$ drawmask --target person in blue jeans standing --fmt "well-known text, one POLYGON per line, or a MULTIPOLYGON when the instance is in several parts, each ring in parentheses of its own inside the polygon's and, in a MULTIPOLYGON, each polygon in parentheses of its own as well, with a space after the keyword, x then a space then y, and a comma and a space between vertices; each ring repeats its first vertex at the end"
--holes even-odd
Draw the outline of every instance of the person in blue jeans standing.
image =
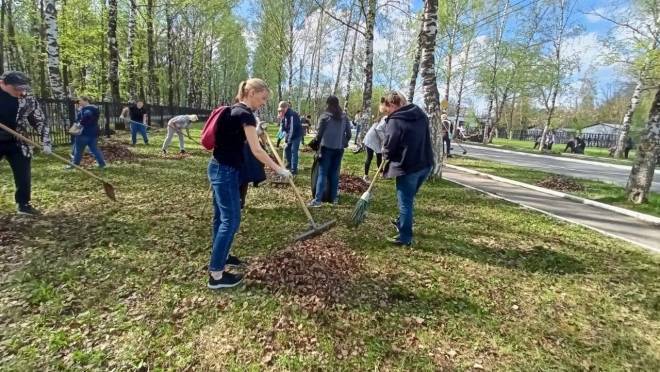
POLYGON ((148 145, 147 125, 148 121, 148 109, 144 105, 144 100, 138 100, 135 104, 130 106, 128 111, 129 111, 131 138, 131 144, 135 147, 137 140, 137 134, 140 133, 145 145, 148 145))
POLYGON ((278 114, 282 116, 282 126, 285 133, 285 143, 286 141, 285 151, 286 163, 288 168, 294 176, 297 174, 298 161, 299 155, 299 150, 303 135, 303 130, 299 114, 290 108, 290 103, 283 101, 278 104, 278 114))
POLYGON ((272 169, 279 175, 285 178, 291 178, 291 172, 277 165, 260 145, 257 133, 257 121, 253 112, 264 106, 269 96, 269 89, 265 82, 259 79, 250 79, 240 83, 236 99, 238 103, 226 110, 216 123, 213 155, 208 164, 208 177, 212 187, 214 214, 213 222, 212 245, 209 267, 208 287, 212 289, 230 288, 240 284, 243 276, 225 271, 226 266, 239 266, 243 263, 236 257, 229 255, 230 249, 239 226, 241 216, 240 175, 245 159, 243 151, 246 141, 255 158, 272 169))
MULTIPOLYGON (((82 97, 78 100, 79 112, 78 110, 76 121, 82 125, 82 132, 75 139, 74 145, 75 145, 73 164, 80 165, 85 148, 88 147, 98 164, 99 168, 103 169, 106 165, 102 154, 97 145, 99 133, 99 127, 98 122, 100 115, 99 108, 89 103, 90 99, 87 97, 82 97)), ((73 169, 71 165, 66 168, 73 169)))
POLYGON ((330 199, 334 204, 338 204, 338 188, 340 171, 344 150, 348 146, 351 136, 351 125, 349 120, 340 107, 338 98, 330 95, 326 101, 327 106, 326 110, 319 118, 319 129, 314 141, 320 144, 319 175, 317 179, 316 190, 316 194, 314 198, 308 205, 311 207, 317 207, 321 206, 322 200, 327 188, 330 187, 330 199))
POLYGON ((398 218, 392 221, 398 231, 398 235, 387 240, 393 244, 400 246, 411 246, 413 237, 413 226, 414 204, 415 198, 420 188, 429 175, 434 165, 434 158, 428 117, 422 109, 413 104, 408 104, 404 95, 392 90, 380 99, 380 111, 387 116, 386 134, 383 149, 383 157, 390 162, 385 171, 387 178, 396 178, 396 185, 399 213, 398 218))

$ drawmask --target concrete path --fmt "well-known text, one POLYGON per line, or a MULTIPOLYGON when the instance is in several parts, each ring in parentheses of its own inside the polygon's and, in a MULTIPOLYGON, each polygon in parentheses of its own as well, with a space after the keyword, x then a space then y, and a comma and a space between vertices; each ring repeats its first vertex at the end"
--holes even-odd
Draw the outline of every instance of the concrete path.
MULTIPOLYGON (((506 164, 514 165, 547 172, 581 178, 601 181, 613 183, 621 186, 625 186, 627 182, 631 167, 626 165, 612 164, 579 159, 551 156, 539 154, 533 154, 466 144, 462 144, 468 152, 466 156, 474 158, 488 160, 506 164)), ((651 186, 651 191, 660 192, 660 172, 656 172, 654 176, 654 181, 651 186)), ((460 149, 454 144, 454 152, 458 154, 460 149)))
POLYGON ((443 171, 443 178, 450 181, 505 199, 509 201, 553 216, 557 218, 584 226, 598 231, 604 234, 621 239, 656 252, 660 253, 660 227, 646 223, 634 218, 607 211, 597 207, 582 204, 574 201, 533 190, 490 179, 482 176, 476 175, 445 167, 443 171))

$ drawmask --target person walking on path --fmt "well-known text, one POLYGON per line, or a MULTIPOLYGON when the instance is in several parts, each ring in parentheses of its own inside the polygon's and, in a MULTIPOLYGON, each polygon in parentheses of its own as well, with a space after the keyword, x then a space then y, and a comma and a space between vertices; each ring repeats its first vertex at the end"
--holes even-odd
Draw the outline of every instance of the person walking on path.
MULTIPOLYGON (((100 132, 98 122, 100 115, 100 110, 95 106, 90 104, 90 98, 82 96, 78 101, 79 109, 77 114, 76 121, 82 125, 82 132, 76 136, 74 156, 72 163, 76 165, 80 165, 86 146, 95 158, 100 169, 107 167, 102 153, 98 147, 98 137, 100 132)), ((73 165, 69 165, 66 169, 74 169, 73 165)))
POLYGON ((451 153, 451 133, 453 133, 452 127, 452 123, 448 120, 448 116, 445 114, 441 114, 442 128, 442 134, 443 144, 445 148, 445 152, 446 156, 450 158, 452 157, 451 153))
POLYGON ((162 148, 162 152, 165 156, 175 133, 178 135, 179 141, 179 145, 180 153, 184 155, 185 151, 184 136, 182 132, 184 128, 186 132, 186 136, 190 138, 189 128, 193 122, 198 121, 198 115, 178 115, 169 120, 167 126, 167 135, 164 141, 162 148))
MULTIPOLYGON (((30 88, 30 78, 22 72, 10 71, 0 75, 0 123, 27 137, 30 126, 41 140, 43 153, 49 155, 52 151, 49 129, 45 122, 45 117, 36 98, 28 93, 30 88)), ((37 215, 41 213, 31 205, 31 160, 33 153, 32 147, 16 138, 10 133, 0 129, 0 160, 7 158, 13 174, 16 189, 15 194, 15 200, 18 214, 29 215, 37 215)))
POLYGON ((283 101, 278 104, 278 112, 282 117, 283 128, 286 134, 285 140, 286 144, 285 149, 285 155, 287 167, 293 175, 297 174, 299 154, 299 150, 303 135, 302 125, 299 114, 293 110, 288 102, 283 101))
POLYGON ((235 235, 238 230, 241 216, 240 184, 240 172, 245 160, 243 151, 246 140, 253 155, 261 162, 273 169, 277 174, 285 178, 291 178, 291 172, 275 163, 260 145, 256 130, 257 122, 253 112, 266 105, 269 95, 269 88, 263 80, 254 78, 240 83, 236 99, 238 101, 219 118, 215 130, 215 143, 212 157, 209 162, 207 173, 212 187, 214 212, 211 255, 210 255, 208 287, 214 289, 234 287, 242 282, 242 276, 225 271, 226 266, 238 266, 242 264, 239 259, 229 254, 235 235))
POLYGON ((338 204, 338 189, 340 169, 345 147, 348 147, 351 136, 351 127, 349 119, 342 110, 339 104, 339 99, 335 96, 329 96, 326 101, 327 106, 325 111, 319 118, 319 129, 314 141, 320 144, 319 174, 317 180, 315 197, 308 205, 311 207, 317 207, 321 206, 322 200, 327 188, 329 187, 329 195, 334 204, 338 204))
POLYGON ((381 98, 380 107, 381 112, 388 115, 383 155, 389 162, 385 170, 386 178, 396 178, 396 187, 399 211, 399 217, 393 221, 398 231, 398 236, 388 239, 392 244, 400 246, 411 246, 413 237, 413 226, 414 204, 415 198, 421 186, 427 178, 434 164, 434 158, 430 134, 429 120, 423 110, 416 105, 407 103, 405 96, 397 92, 393 91, 387 93, 381 98))
POLYGON ((366 156, 364 168, 364 174, 363 178, 365 182, 369 182, 369 177, 368 177, 371 164, 375 153, 376 157, 376 163, 377 167, 380 167, 382 160, 382 149, 385 138, 386 121, 387 117, 385 115, 381 120, 374 123, 367 132, 365 136, 364 143, 366 150, 366 156))

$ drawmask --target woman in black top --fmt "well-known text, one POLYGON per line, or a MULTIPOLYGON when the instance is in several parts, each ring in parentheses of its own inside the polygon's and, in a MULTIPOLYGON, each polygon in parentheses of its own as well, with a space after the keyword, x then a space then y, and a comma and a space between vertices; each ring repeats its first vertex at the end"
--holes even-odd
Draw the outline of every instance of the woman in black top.
POLYGON ((243 280, 241 276, 225 272, 225 265, 232 266, 237 266, 242 263, 235 257, 229 255, 230 248, 239 226, 241 213, 239 188, 240 170, 244 162, 243 145, 247 142, 253 155, 260 161, 276 171, 281 177, 291 177, 291 173, 274 162, 263 149, 260 145, 256 130, 257 122, 253 112, 265 104, 269 96, 269 91, 265 82, 259 79, 250 79, 240 83, 237 98, 238 103, 234 105, 219 118, 216 126, 214 154, 208 165, 208 177, 213 189, 214 222, 213 226, 212 249, 209 267, 209 278, 208 287, 212 289, 226 288, 238 285, 243 280))

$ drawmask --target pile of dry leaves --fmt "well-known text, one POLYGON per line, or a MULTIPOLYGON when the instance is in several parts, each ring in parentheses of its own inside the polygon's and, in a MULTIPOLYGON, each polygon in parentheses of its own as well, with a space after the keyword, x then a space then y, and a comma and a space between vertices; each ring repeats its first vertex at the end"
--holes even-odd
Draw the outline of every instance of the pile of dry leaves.
MULTIPOLYGON (((133 162, 137 161, 137 156, 124 144, 120 142, 110 141, 104 141, 99 143, 99 147, 107 164, 120 161, 123 162, 133 162)), ((96 165, 95 160, 88 150, 86 150, 81 162, 81 166, 92 166, 96 165)))
POLYGON ((251 284, 258 284, 276 292, 284 292, 292 294, 298 298, 297 303, 310 310, 317 311, 337 301, 346 293, 357 273, 361 272, 361 263, 359 257, 349 250, 345 243, 322 236, 318 238, 296 243, 274 254, 264 257, 250 265, 246 277, 251 284))
POLYGON ((562 176, 554 175, 546 178, 536 183, 537 186, 559 191, 573 192, 576 191, 583 191, 585 186, 568 177, 562 176))
POLYGON ((369 185, 361 178, 353 175, 347 174, 340 174, 339 188, 342 192, 355 193, 361 194, 366 191, 369 185))

